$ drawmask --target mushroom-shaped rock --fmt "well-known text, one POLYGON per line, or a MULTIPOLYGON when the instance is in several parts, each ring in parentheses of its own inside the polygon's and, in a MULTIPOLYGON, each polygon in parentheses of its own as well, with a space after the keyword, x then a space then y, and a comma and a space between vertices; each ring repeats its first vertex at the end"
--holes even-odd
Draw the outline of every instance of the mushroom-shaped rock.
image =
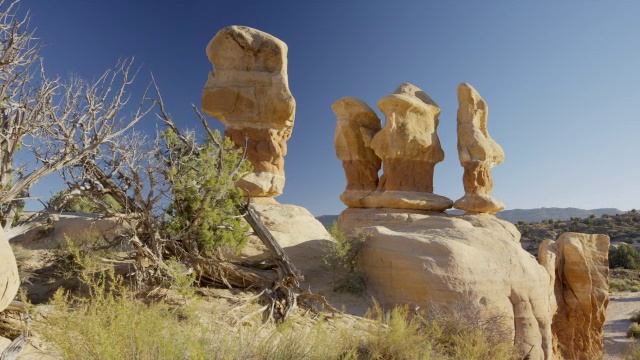
POLYGON ((0 312, 4 310, 13 300, 18 290, 20 282, 18 272, 18 270, 14 254, 4 232, 0 226, 0 312))
POLYGON ((347 181, 345 192, 340 197, 346 206, 359 207, 363 198, 378 188, 378 173, 381 167, 381 161, 370 146, 372 139, 381 128, 381 121, 372 109, 363 101, 355 97, 347 96, 336 101, 332 106, 337 118, 334 140, 337 158, 342 161, 347 181))
POLYGON ((490 169, 504 161, 504 151, 490 136, 487 129, 488 108, 486 103, 475 89, 467 83, 463 83, 458 86, 458 95, 459 105, 457 117, 458 149, 460 162, 464 169, 463 182, 465 195, 454 203, 454 207, 465 211, 494 214, 504 209, 505 205, 500 201, 490 196, 493 188, 493 182, 490 169))
POLYGON ((271 35, 255 29, 243 26, 229 26, 219 31, 207 45, 207 55, 214 67, 214 71, 210 73, 202 94, 202 108, 205 113, 220 120, 226 126, 225 133, 239 147, 247 147, 247 157, 255 170, 241 179, 237 184, 249 196, 271 197, 282 194, 285 181, 284 158, 287 152, 286 141, 290 138, 294 121, 295 101, 289 89, 287 70, 287 47, 285 43, 271 35))
POLYGON ((378 103, 378 108, 384 113, 386 120, 384 127, 373 138, 371 145, 377 156, 381 158, 383 163, 383 173, 378 188, 379 192, 367 202, 369 207, 382 207, 416 209, 442 211, 451 207, 452 201, 445 197, 433 194, 433 174, 435 165, 445 159, 437 134, 438 118, 441 108, 423 91, 411 84, 403 83, 393 93, 382 98, 378 103))

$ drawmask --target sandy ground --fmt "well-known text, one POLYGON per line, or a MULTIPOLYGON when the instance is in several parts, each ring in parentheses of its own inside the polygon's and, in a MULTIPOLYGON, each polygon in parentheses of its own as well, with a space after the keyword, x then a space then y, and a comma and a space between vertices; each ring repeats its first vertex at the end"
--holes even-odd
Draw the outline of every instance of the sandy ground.
POLYGON ((621 292, 612 294, 610 302, 607 311, 607 319, 604 330, 604 350, 605 354, 604 359, 611 359, 613 360, 624 359, 623 354, 627 347, 636 340, 626 338, 626 332, 631 324, 630 317, 636 313, 640 312, 640 292, 621 292))

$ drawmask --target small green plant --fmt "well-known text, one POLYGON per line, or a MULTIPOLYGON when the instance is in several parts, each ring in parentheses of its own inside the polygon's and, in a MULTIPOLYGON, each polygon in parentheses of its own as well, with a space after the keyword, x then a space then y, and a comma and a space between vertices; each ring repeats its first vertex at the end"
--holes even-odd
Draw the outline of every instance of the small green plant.
POLYGON ((176 291, 181 295, 188 297, 192 297, 195 293, 194 283, 196 279, 195 274, 192 270, 187 268, 183 263, 175 259, 169 259, 166 263, 171 279, 165 286, 176 291))
POLYGON ((96 233, 87 232, 84 236, 76 237, 72 238, 67 236, 64 237, 64 242, 54 249, 50 256, 49 260, 53 266, 55 276, 62 279, 67 280, 75 277, 86 278, 104 269, 103 263, 100 257, 107 253, 109 247, 103 237, 96 233))
MULTIPOLYGON (((111 195, 107 194, 98 199, 94 200, 84 196, 73 196, 68 198, 65 202, 58 210, 64 212, 92 213, 95 214, 102 213, 105 209, 117 212, 122 210, 121 206, 115 200, 111 195), (99 205, 95 202, 99 202, 99 205)), ((63 190, 53 195, 49 201, 53 203, 57 202, 68 190, 63 190)))
POLYGON ((640 338, 640 324, 636 322, 635 322, 631 324, 627 331, 627 337, 632 338, 640 338))
POLYGON ((366 288, 366 279, 363 273, 357 269, 357 257, 359 253, 364 246, 369 236, 365 233, 361 231, 356 231, 348 236, 338 229, 337 223, 335 223, 329 228, 329 232, 335 241, 330 243, 326 250, 322 260, 326 267, 332 272, 334 280, 334 291, 358 294, 362 294, 366 288))

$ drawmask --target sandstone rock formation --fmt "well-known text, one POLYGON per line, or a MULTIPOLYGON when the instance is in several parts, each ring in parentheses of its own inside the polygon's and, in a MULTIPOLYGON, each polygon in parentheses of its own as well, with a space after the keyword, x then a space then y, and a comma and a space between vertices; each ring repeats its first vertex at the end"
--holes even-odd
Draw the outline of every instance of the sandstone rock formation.
POLYGON ((541 264, 549 270, 555 283, 554 287, 557 310, 553 319, 552 328, 554 339, 557 345, 554 351, 565 359, 596 359, 602 355, 603 345, 603 330, 606 317, 606 310, 609 302, 608 287, 608 275, 609 271, 608 254, 610 239, 605 235, 594 235, 575 233, 564 233, 555 241, 547 240, 542 243, 539 249, 539 259, 541 264))
POLYGON ((487 124, 488 108, 486 103, 475 89, 469 84, 461 83, 458 88, 458 95, 459 105, 457 117, 458 149, 460 162, 464 169, 463 182, 465 195, 454 203, 455 208, 467 211, 493 214, 504 209, 505 205, 498 200, 490 196, 493 188, 493 182, 490 169, 504 161, 504 151, 490 136, 487 130, 487 124))
POLYGON ((0 227, 0 312, 4 310, 14 299, 19 287, 20 282, 18 274, 18 270, 14 254, 3 230, 0 227))
POLYGON ((381 161, 370 146, 372 139, 381 128, 381 121, 372 109, 363 101, 354 97, 348 96, 338 100, 331 106, 337 117, 337 121, 334 139, 334 143, 337 157, 342 161, 347 180, 347 185, 345 191, 340 198, 346 206, 360 206, 364 197, 368 195, 378 187, 378 172, 381 167, 381 161))
POLYGON ((442 211, 452 206, 452 200, 433 194, 433 173, 435 165, 445 158, 437 134, 438 118, 441 108, 423 91, 411 84, 402 83, 393 94, 383 97, 378 103, 378 107, 386 117, 385 126, 376 134, 371 142, 371 147, 383 163, 383 172, 376 195, 366 199, 365 207, 382 207, 416 209, 442 211))
POLYGON ((389 305, 407 303, 423 306, 449 304, 459 301, 469 301, 486 313, 501 316, 503 323, 513 329, 513 338, 523 357, 528 354, 530 359, 552 359, 552 338, 551 327, 553 296, 552 284, 547 272, 534 257, 522 249, 519 243, 520 235, 514 225, 485 214, 455 216, 436 212, 396 209, 368 209, 348 208, 339 216, 339 227, 347 232, 360 228, 371 235, 361 253, 359 264, 368 277, 368 287, 379 302, 389 305))
POLYGON ((248 196, 276 196, 282 193, 285 181, 284 166, 284 157, 287 152, 286 142, 291 135, 295 111, 295 101, 289 89, 287 70, 287 45, 272 35, 244 26, 229 26, 219 31, 207 45, 207 55, 214 67, 203 90, 202 99, 202 108, 205 113, 220 120, 226 125, 225 135, 230 137, 238 147, 247 147, 247 157, 254 167, 254 172, 242 178, 237 184, 248 196))

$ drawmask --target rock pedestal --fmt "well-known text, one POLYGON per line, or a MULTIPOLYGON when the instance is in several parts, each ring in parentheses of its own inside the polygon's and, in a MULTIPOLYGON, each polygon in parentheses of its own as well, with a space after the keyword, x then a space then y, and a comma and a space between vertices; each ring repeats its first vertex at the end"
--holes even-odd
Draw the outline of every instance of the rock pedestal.
POLYGON ((539 252, 540 263, 549 271, 555 284, 554 288, 557 310, 553 319, 552 329, 556 346, 554 351, 565 359, 576 359, 583 360, 599 358, 602 354, 603 348, 603 332, 609 298, 608 276, 609 272, 608 253, 610 241, 609 237, 605 235, 595 235, 576 233, 564 233, 556 241, 546 240, 540 245, 539 252))
POLYGON ((294 121, 295 101, 289 89, 287 70, 287 45, 272 35, 245 26, 230 26, 219 31, 207 45, 207 55, 214 67, 214 71, 210 73, 202 94, 202 108, 205 113, 220 120, 226 125, 225 133, 238 147, 247 148, 247 158, 254 167, 254 171, 241 179, 237 184, 248 196, 269 197, 281 195, 285 183, 284 158, 287 152, 286 141, 290 138, 294 121))
POLYGON ((458 96, 459 104, 457 122, 459 160, 464 169, 463 182, 465 195, 454 203, 455 208, 471 212, 487 213, 494 214, 504 209, 505 205, 500 201, 490 196, 493 188, 493 182, 490 169, 504 161, 504 151, 490 136, 487 129, 488 106, 475 89, 469 84, 463 83, 458 86, 458 96))
POLYGON ((368 209, 348 208, 341 214, 338 221, 340 229, 348 233, 356 229, 361 229, 370 235, 360 255, 358 265, 367 276, 369 288, 376 300, 384 305, 411 304, 426 307, 433 305, 445 305, 463 301, 482 310, 487 315, 498 315, 513 331, 513 339, 523 356, 528 353, 530 359, 551 359, 552 351, 551 319, 553 314, 550 310, 553 298, 552 284, 547 272, 532 255, 523 250, 519 243, 520 235, 514 225, 487 214, 453 216, 445 213, 398 209, 368 209))
POLYGON ((20 283, 16 261, 12 250, 3 230, 0 227, 0 312, 4 310, 14 299, 18 291, 20 283))

